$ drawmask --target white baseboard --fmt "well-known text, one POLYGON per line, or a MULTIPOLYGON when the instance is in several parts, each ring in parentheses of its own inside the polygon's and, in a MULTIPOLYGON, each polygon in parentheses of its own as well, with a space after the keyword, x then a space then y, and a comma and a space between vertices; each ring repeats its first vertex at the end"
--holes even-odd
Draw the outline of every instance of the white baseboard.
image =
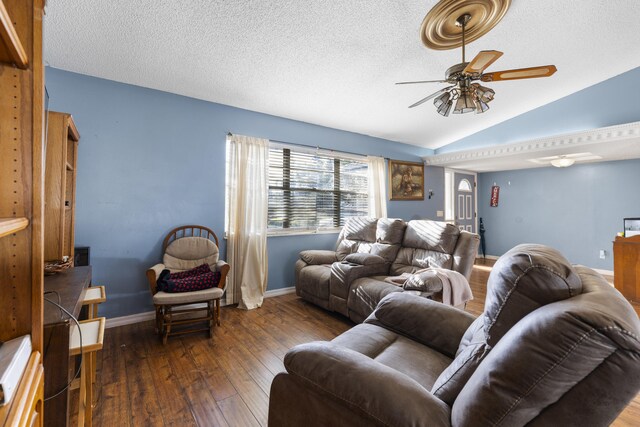
POLYGON ((143 322, 155 319, 155 312, 153 311, 130 315, 113 318, 107 318, 106 321, 105 328, 109 329, 110 328, 143 322))
POLYGON ((289 287, 281 288, 279 289, 269 290, 265 292, 264 297, 267 298, 279 296, 288 294, 293 293, 295 292, 295 288, 296 287, 293 286, 289 287))
MULTIPOLYGON (((124 316, 113 318, 109 318, 106 320, 105 329, 143 322, 155 319, 155 311, 150 311, 148 312, 138 313, 131 315, 124 316)), ((285 288, 270 290, 265 292, 264 297, 267 298, 289 294, 295 292, 295 287, 285 287, 285 288)), ((195 307, 197 304, 187 306, 183 306, 186 308, 195 307)), ((224 301, 222 301, 221 306, 225 306, 226 305, 224 301)))

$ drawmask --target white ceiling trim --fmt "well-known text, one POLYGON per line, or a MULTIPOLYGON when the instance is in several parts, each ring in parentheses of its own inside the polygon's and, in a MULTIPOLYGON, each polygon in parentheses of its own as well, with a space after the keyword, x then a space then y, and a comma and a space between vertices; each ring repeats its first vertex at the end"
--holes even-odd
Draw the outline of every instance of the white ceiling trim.
POLYGON ((624 124, 524 141, 520 142, 428 156, 423 157, 427 166, 438 166, 482 172, 519 169, 550 166, 549 164, 532 162, 532 159, 538 159, 544 156, 558 156, 587 151, 599 158, 588 158, 585 162, 618 160, 636 158, 640 158, 640 121, 624 124))

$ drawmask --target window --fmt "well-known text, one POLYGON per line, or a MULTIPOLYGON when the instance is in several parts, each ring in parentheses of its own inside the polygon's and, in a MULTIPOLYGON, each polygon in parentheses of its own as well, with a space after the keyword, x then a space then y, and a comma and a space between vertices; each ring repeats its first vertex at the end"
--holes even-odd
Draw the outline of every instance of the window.
POLYGON ((459 184, 458 187, 458 191, 465 192, 472 192, 472 188, 470 182, 466 179, 462 179, 459 184))
POLYGON ((272 144, 269 154, 269 182, 268 227, 271 234, 289 231, 314 231, 341 227, 350 216, 368 216, 368 164, 364 158, 351 157, 330 151, 306 149, 282 144, 272 144))

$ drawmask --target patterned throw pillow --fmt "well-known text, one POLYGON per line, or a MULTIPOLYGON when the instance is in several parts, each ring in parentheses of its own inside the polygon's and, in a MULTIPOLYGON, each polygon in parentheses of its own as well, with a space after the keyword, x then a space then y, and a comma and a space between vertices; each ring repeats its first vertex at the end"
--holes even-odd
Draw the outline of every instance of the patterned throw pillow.
POLYGON ((221 276, 221 272, 213 272, 206 263, 193 269, 182 272, 172 273, 166 269, 161 272, 157 282, 157 287, 158 291, 163 291, 168 293, 189 292, 213 288, 220 282, 221 276))
POLYGON ((171 273, 171 279, 182 279, 200 275, 206 273, 211 272, 209 265, 204 263, 194 268, 181 272, 171 273))

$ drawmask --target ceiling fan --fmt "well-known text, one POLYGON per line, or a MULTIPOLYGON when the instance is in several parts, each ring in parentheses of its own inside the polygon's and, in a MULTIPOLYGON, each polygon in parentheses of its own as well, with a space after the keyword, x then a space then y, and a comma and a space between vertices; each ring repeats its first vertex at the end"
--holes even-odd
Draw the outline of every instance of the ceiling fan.
POLYGON ((450 83, 451 85, 437 91, 409 106, 411 108, 418 106, 429 100, 435 98, 434 103, 438 113, 446 117, 450 114, 454 102, 453 114, 462 114, 471 112, 482 113, 489 109, 488 103, 493 100, 495 92, 491 89, 481 85, 475 81, 488 82, 548 77, 554 74, 558 69, 553 65, 549 65, 526 68, 506 70, 487 73, 483 72, 504 53, 493 50, 480 51, 469 63, 465 59, 465 27, 471 19, 471 15, 466 13, 456 18, 455 25, 462 28, 462 62, 453 66, 446 70, 444 80, 413 81, 395 83, 398 85, 430 83, 450 83))

